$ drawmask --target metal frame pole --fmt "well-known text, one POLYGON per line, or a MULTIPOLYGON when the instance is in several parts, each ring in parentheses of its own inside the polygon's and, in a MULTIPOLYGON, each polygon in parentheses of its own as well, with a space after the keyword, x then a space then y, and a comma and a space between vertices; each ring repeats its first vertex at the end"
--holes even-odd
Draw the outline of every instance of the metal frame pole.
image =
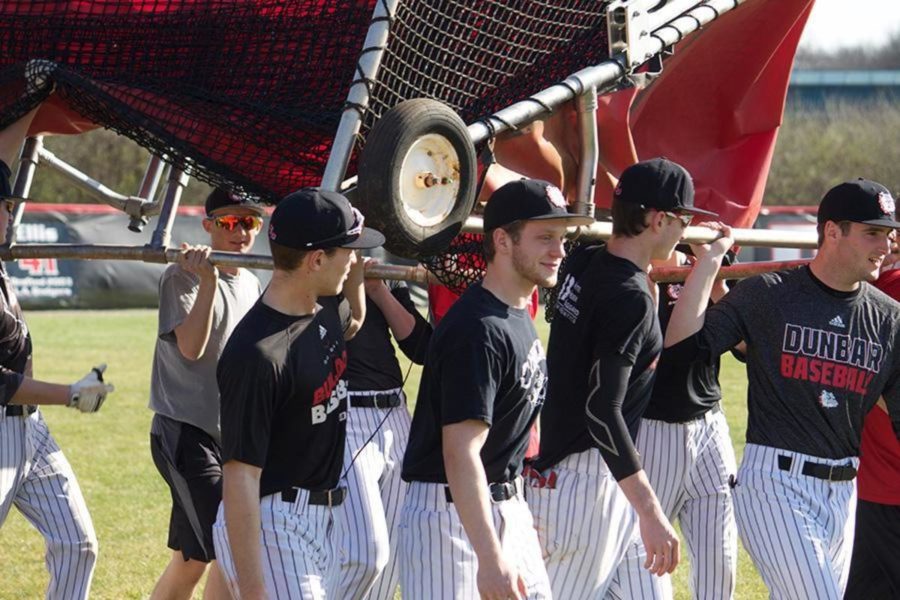
POLYGON ((357 78, 351 85, 322 179, 321 187, 328 190, 339 191, 349 162, 362 121, 362 112, 368 107, 370 98, 368 84, 376 78, 387 42, 391 21, 394 16, 399 0, 377 0, 372 19, 357 66, 357 78))
MULTIPOLYGON (((43 147, 43 136, 27 137, 23 146, 13 189, 13 195, 22 198, 27 198, 30 192, 39 160, 39 155, 43 147)), ((15 211, 4 246, 11 246, 15 244, 18 231, 25 209, 26 202, 23 200, 16 203, 15 211)))
MULTIPOLYGON (((7 260, 52 258, 86 260, 125 260, 161 264, 177 262, 180 251, 176 248, 153 248, 149 246, 54 244, 22 244, 11 247, 0 247, 0 259, 7 260)), ((411 281, 425 284, 440 283, 439 279, 420 265, 371 264, 366 266, 365 277, 370 278, 411 281)), ((795 268, 809 263, 808 259, 787 261, 751 262, 720 268, 717 279, 740 279, 766 272, 795 268)), ((272 270, 273 265, 271 256, 241 254, 219 251, 210 253, 210 261, 217 266, 272 270)), ((665 267, 652 269, 650 276, 655 282, 674 282, 683 281, 691 271, 691 267, 665 267)))
MULTIPOLYGON (((784 231, 761 229, 731 229, 736 245, 756 247, 814 249, 818 247, 817 232, 784 231)), ((570 228, 570 238, 594 242, 608 240, 612 235, 612 223, 607 221, 593 223, 586 227, 570 228)), ((718 238, 718 232, 707 228, 691 226, 686 229, 681 241, 690 244, 699 244, 711 242, 718 238)), ((483 229, 482 218, 473 216, 467 219, 462 231, 469 233, 481 233, 483 229)))
POLYGON ((160 212, 158 222, 148 245, 151 249, 158 250, 165 249, 169 244, 173 225, 182 193, 189 180, 189 176, 179 169, 172 167, 166 184, 165 195, 160 212))
MULTIPOLYGON (((468 130, 473 143, 478 144, 499 133, 531 122, 578 96, 593 87, 600 93, 604 92, 626 74, 627 57, 617 55, 594 66, 583 69, 571 75, 562 82, 554 85, 526 99, 501 110, 468 126, 468 130)), ((647 51, 654 55, 677 42, 687 35, 735 8, 747 0, 709 0, 653 32, 651 36, 652 41, 647 44, 647 51)))
POLYGON ((596 116, 598 104, 598 96, 595 88, 590 88, 576 99, 579 118, 579 125, 581 141, 581 153, 577 184, 577 196, 574 208, 575 213, 594 216, 595 209, 594 198, 597 168, 599 160, 598 136, 596 116))

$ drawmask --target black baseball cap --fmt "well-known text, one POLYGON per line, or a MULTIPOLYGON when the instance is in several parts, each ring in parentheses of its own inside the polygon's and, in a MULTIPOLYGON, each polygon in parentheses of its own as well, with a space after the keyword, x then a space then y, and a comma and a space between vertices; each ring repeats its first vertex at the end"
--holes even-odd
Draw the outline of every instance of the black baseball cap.
POLYGON ((265 213, 264 209, 259 205, 250 201, 244 197, 222 188, 215 188, 207 197, 204 205, 206 214, 208 217, 212 216, 213 212, 222 208, 233 208, 238 207, 251 209, 262 217, 265 213))
POLYGON ((827 192, 820 203, 817 215, 817 223, 847 221, 892 228, 900 228, 900 222, 895 221, 895 202, 889 190, 880 184, 866 179, 859 179, 842 183, 834 187, 827 192))
POLYGON ((694 207, 694 187, 691 177, 683 167, 665 158, 655 158, 633 164, 624 170, 614 191, 615 200, 636 204, 645 209, 650 208, 662 211, 675 211, 707 216, 718 217, 717 213, 694 207))
POLYGON ((280 245, 299 250, 313 250, 339 247, 357 249, 367 249, 381 246, 385 240, 384 236, 376 230, 364 227, 364 217, 344 196, 336 192, 312 188, 304 188, 288 195, 279 202, 271 216, 268 234, 270 240, 280 245))
POLYGON ((533 179, 521 179, 504 184, 492 194, 484 210, 483 228, 486 232, 519 221, 562 219, 572 226, 589 225, 595 221, 591 216, 568 213, 566 200, 559 188, 549 182, 533 179))

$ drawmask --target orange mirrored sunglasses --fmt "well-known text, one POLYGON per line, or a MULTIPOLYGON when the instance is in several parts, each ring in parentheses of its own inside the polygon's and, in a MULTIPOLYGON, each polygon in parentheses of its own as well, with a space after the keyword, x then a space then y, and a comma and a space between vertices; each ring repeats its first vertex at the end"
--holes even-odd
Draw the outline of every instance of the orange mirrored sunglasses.
POLYGON ((258 216, 249 216, 226 215, 212 218, 215 225, 219 228, 229 231, 233 231, 236 227, 240 226, 246 231, 254 231, 260 229, 262 225, 262 218, 258 216))

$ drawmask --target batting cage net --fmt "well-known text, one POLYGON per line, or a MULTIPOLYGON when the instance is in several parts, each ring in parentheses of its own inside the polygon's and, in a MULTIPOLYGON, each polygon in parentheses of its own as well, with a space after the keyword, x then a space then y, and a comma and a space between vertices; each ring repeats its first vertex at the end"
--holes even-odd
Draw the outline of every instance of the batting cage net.
MULTIPOLYGON (((55 100, 93 123, 118 131, 195 176, 214 185, 225 185, 273 201, 300 187, 319 183, 350 84, 358 77, 357 62, 370 24, 376 0, 106 0, 1 0, 0 5, 0 130, 44 101, 55 87, 55 100)), ((428 97, 448 103, 468 122, 501 108, 606 57, 604 2, 595 0, 413 0, 401 3, 391 19, 391 32, 379 80, 367 82, 373 95, 371 107, 365 112, 362 139, 375 120, 388 108, 407 98, 428 97)))

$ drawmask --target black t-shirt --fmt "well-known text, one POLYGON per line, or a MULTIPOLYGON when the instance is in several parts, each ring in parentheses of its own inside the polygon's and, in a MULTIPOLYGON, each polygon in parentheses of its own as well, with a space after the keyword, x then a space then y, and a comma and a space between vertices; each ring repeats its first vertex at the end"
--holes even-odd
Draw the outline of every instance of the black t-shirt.
POLYGON ((748 405, 747 442, 833 459, 857 456, 864 417, 882 395, 893 418, 900 416, 900 305, 875 287, 863 282, 856 293, 833 291, 814 278, 808 267, 795 270, 765 274, 740 281, 723 299, 707 310, 703 331, 678 345, 696 343, 707 357, 719 355, 743 340, 747 343, 748 405))
MULTIPOLYGON (((371 391, 395 389, 403 386, 403 375, 392 344, 390 328, 385 317, 376 304, 366 297, 366 317, 362 326, 355 336, 347 344, 349 362, 345 376, 349 384, 349 391, 371 391)), ((427 350, 432 329, 418 311, 410 297, 408 288, 403 282, 390 282, 391 293, 399 302, 416 320, 416 324, 409 336, 397 342, 398 346, 411 361, 417 364, 423 364, 427 350)))
POLYGON ((531 427, 544 401, 546 390, 546 362, 543 349, 527 310, 513 309, 478 284, 471 285, 440 322, 432 337, 421 381, 402 472, 403 480, 439 483, 447 483, 442 448, 442 426, 469 420, 484 421, 490 428, 481 455, 487 478, 491 483, 511 481, 521 473, 531 427))
MULTIPOLYGON (((721 390, 718 379, 720 364, 718 357, 711 361, 682 360, 677 352, 664 350, 660 356, 656 371, 656 378, 649 403, 643 417, 674 423, 686 422, 701 417, 721 400, 721 390)), ((666 330, 673 309, 683 286, 683 283, 662 283, 658 285, 659 307, 658 314, 662 331, 666 330)))
POLYGON ((616 479, 621 479, 641 469, 634 444, 640 421, 650 397, 657 359, 662 347, 662 337, 653 300, 648 291, 646 273, 632 262, 611 254, 604 248, 586 248, 570 258, 557 300, 557 311, 551 327, 548 352, 549 394, 541 416, 541 446, 535 466, 542 469, 555 465, 567 456, 597 447, 616 479), (598 365, 605 361, 630 365, 626 390, 620 407, 603 401, 598 365))
POLYGON ((4 266, 0 262, 0 406, 5 405, 15 394, 20 386, 30 358, 32 353, 32 344, 29 331, 25 323, 21 308, 11 286, 4 266))
POLYGON ((323 490, 336 488, 341 473, 346 429, 347 384, 343 376, 348 362, 343 336, 344 327, 334 302, 323 302, 315 314, 299 317, 286 315, 271 308, 259 300, 234 330, 220 358, 217 373, 221 402, 222 462, 234 460, 262 468, 260 497, 296 486, 310 490, 323 490))

